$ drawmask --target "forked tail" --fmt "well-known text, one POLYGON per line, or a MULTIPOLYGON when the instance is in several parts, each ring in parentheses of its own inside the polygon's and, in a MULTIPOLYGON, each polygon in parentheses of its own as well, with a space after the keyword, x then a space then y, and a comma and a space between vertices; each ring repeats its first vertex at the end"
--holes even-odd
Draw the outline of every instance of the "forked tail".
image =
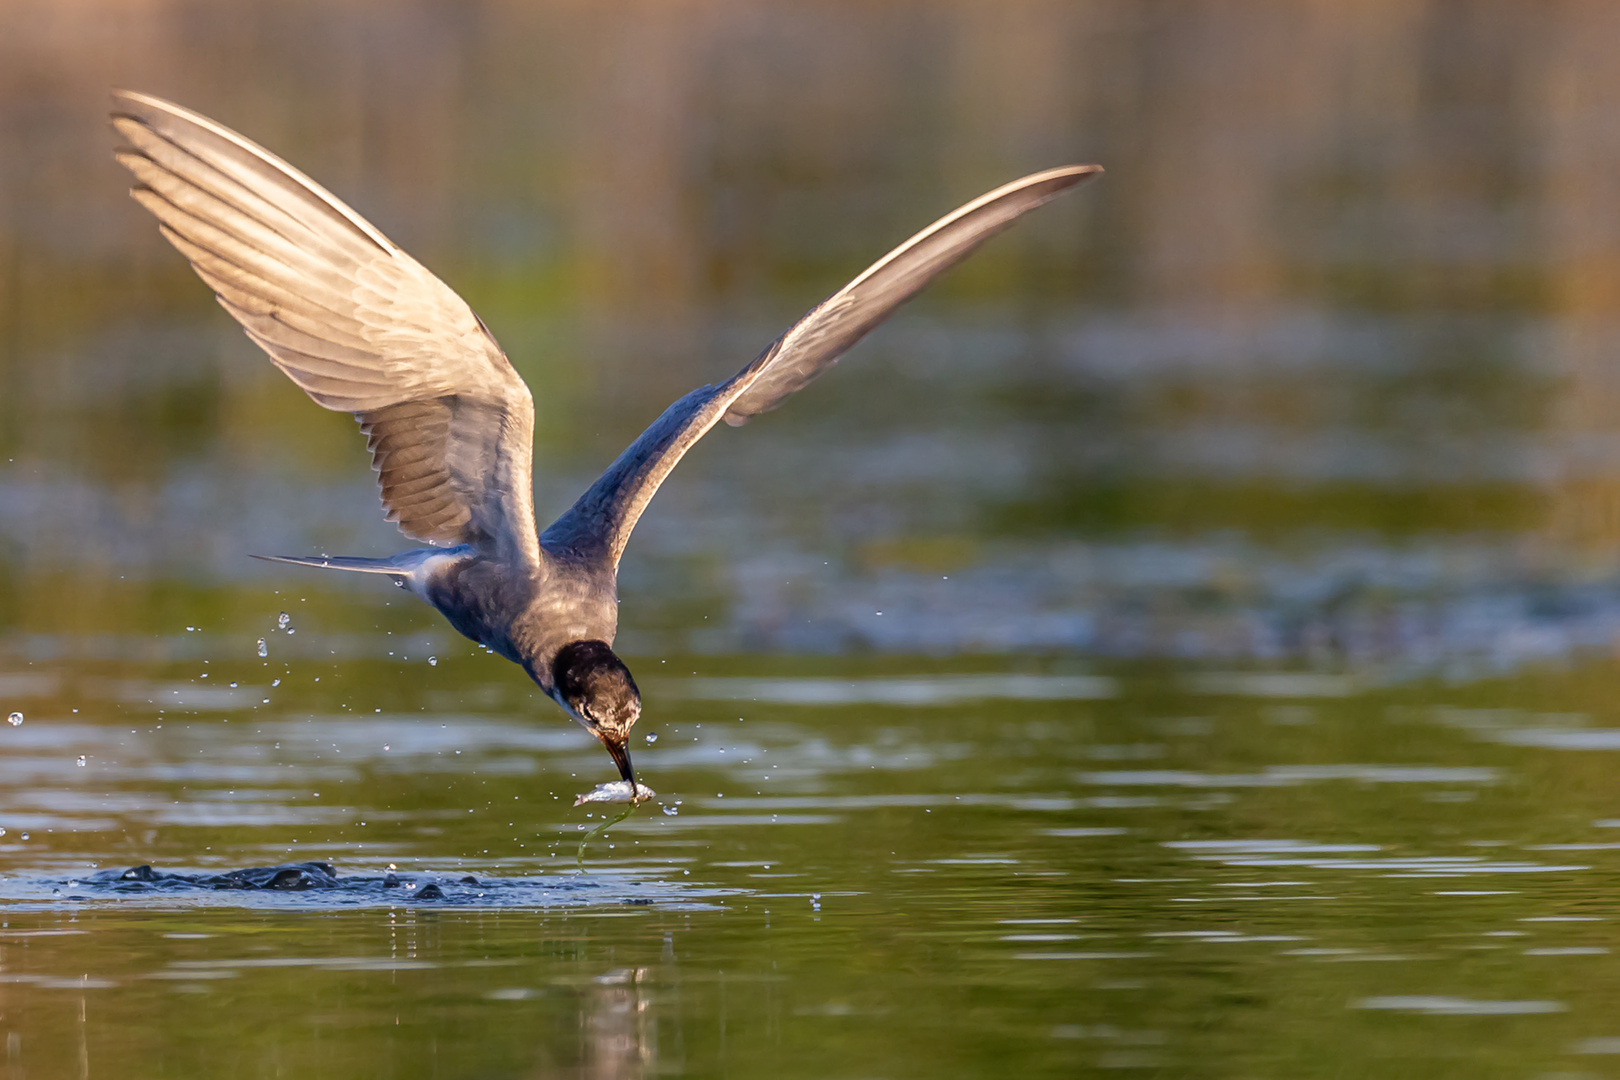
POLYGON ((356 572, 386 574, 402 579, 408 577, 412 568, 411 560, 401 560, 398 556, 387 558, 346 557, 340 556, 299 557, 263 555, 251 555, 258 560, 321 568, 352 571, 356 572))
POLYGON ((421 600, 433 604, 429 594, 433 582, 453 565, 476 555, 475 550, 465 544, 452 548, 421 548, 400 552, 385 558, 337 556, 322 556, 304 557, 257 555, 252 556, 265 561, 318 568, 387 575, 397 584, 408 589, 421 600))

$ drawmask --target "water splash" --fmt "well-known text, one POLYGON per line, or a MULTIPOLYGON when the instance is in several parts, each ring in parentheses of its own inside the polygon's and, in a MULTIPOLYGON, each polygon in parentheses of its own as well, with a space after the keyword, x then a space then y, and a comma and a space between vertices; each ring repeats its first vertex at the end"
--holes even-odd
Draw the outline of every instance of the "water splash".
POLYGON ((731 890, 676 885, 662 882, 587 877, 524 879, 481 878, 462 872, 399 873, 391 863, 386 873, 348 876, 328 862, 312 861, 207 873, 172 873, 148 865, 100 870, 66 879, 42 880, 10 879, 0 883, 8 899, 35 900, 61 896, 63 888, 76 894, 67 899, 79 901, 136 901, 152 899, 171 904, 181 900, 195 904, 263 907, 300 906, 351 908, 356 905, 391 907, 400 905, 532 907, 643 904, 671 905, 688 910, 713 907, 712 899, 731 890))

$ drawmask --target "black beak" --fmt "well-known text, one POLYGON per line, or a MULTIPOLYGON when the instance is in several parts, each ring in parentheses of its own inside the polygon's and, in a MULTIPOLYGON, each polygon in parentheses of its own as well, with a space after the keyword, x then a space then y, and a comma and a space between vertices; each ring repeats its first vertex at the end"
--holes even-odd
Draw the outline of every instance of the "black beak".
POLYGON ((637 796, 638 791, 626 742, 622 741, 616 743, 604 738, 603 743, 619 770, 623 779, 630 784, 632 800, 637 796))

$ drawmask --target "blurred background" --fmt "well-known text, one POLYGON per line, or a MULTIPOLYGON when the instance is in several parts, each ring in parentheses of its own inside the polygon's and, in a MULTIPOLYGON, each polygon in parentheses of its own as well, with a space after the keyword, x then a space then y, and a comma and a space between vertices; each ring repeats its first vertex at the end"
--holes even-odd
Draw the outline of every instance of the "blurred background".
MULTIPOLYGON (((735 370, 798 314, 938 214, 1011 177, 1063 162, 1099 161, 1109 173, 998 241, 909 308, 788 409, 705 441, 654 503, 624 566, 625 648, 636 653, 749 651, 1063 652, 1497 665, 1610 644, 1620 627, 1620 400, 1620 137, 1612 130, 1620 76, 1608 53, 1620 14, 1604 3, 943 2, 323 3, 0 1, 0 447, 0 633, 79 635, 166 619, 176 590, 205 594, 287 579, 246 551, 384 553, 400 542, 378 515, 353 422, 317 411, 257 355, 126 194, 105 116, 114 85, 163 94, 240 129, 328 185, 470 300, 537 391, 540 513, 553 516, 675 395, 735 370)), ((320 582, 366 605, 365 582, 320 582)))
POLYGON ((0 1080, 47 1076, 776 1077, 1375 1076, 1596 1076, 1620 1052, 1615 767, 1620 729, 1620 5, 1589 0, 797 0, 374 0, 0 0, 0 718, 0 1060, 0 1080), (661 799, 574 857, 594 816, 571 796, 615 775, 605 755, 514 669, 457 637, 433 611, 376 582, 254 562, 248 553, 385 555, 407 544, 383 519, 355 422, 312 406, 243 336, 127 192, 106 119, 114 86, 164 95, 244 132, 326 185, 465 296, 536 391, 538 507, 549 521, 675 396, 734 372, 801 313, 939 215, 1020 174, 1096 161, 1107 174, 1020 223, 905 309, 782 410, 705 438, 658 493, 624 558, 619 645, 646 695, 635 762, 661 799), (218 871, 312 858, 332 860, 348 891, 229 894, 123 880, 123 867, 218 871), (409 886, 433 879, 449 899, 417 900, 409 886))

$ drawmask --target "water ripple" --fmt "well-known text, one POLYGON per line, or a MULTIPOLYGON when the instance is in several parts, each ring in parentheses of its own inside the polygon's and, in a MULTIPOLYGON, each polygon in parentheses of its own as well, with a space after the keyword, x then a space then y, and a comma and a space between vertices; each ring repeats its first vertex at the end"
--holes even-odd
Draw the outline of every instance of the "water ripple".
POLYGON ((0 879, 0 900, 10 901, 8 910, 27 910, 40 905, 137 902, 187 906, 310 907, 407 907, 432 906, 525 908, 571 906, 656 906, 683 909, 710 908, 715 899, 737 891, 632 880, 620 874, 608 877, 579 874, 537 879, 477 878, 473 876, 390 872, 372 876, 340 876, 331 863, 303 862, 212 873, 163 872, 146 865, 131 868, 102 870, 71 880, 0 879))

